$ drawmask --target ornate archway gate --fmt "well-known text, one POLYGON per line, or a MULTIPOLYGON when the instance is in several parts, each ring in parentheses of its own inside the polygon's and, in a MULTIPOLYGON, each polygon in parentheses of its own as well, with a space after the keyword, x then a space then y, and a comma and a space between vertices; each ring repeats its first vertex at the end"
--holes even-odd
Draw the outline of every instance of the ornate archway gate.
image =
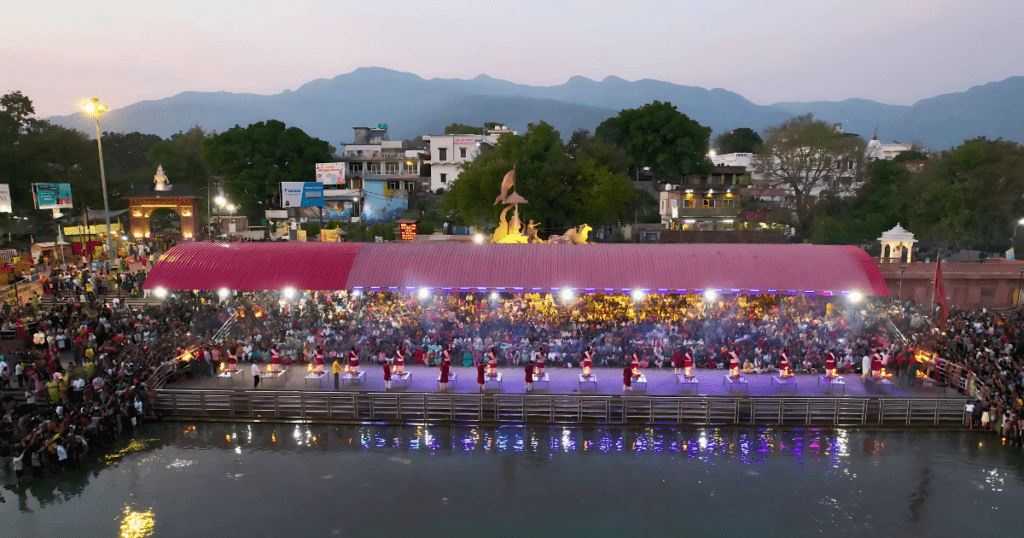
POLYGON ((182 236, 182 240, 195 240, 197 231, 198 203, 200 197, 193 187, 187 184, 171 185, 164 174, 161 165, 158 169, 152 185, 143 185, 132 188, 124 198, 129 201, 130 229, 131 237, 135 240, 151 236, 150 217, 154 210, 162 208, 171 209, 179 215, 182 236))

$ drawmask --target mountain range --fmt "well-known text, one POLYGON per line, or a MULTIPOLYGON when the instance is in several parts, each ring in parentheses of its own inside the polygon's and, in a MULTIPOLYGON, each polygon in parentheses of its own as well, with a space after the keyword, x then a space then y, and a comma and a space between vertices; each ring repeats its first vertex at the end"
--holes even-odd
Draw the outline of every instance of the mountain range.
MULTIPOLYGON (((648 79, 631 82, 611 75, 600 82, 576 75, 561 85, 547 87, 518 84, 481 75, 471 79, 424 79, 414 74, 370 66, 329 79, 319 79, 274 95, 220 92, 185 92, 163 99, 135 103, 106 113, 101 122, 103 131, 151 133, 166 137, 197 125, 216 132, 274 118, 337 146, 352 141, 352 127, 388 124, 392 141, 441 132, 452 122, 481 126, 485 121, 499 121, 523 133, 529 124, 544 120, 560 131, 564 139, 579 127, 591 130, 624 108, 636 108, 654 100, 667 101, 698 122, 713 129, 713 135, 744 126, 758 131, 784 122, 793 116, 807 113, 869 139, 876 131, 881 141, 914 142, 933 150, 943 150, 978 136, 1024 142, 1024 78, 1020 76, 922 100, 910 105, 891 105, 863 99, 850 99, 838 102, 787 102, 760 106, 731 91, 680 85, 648 79)), ((92 123, 81 114, 49 117, 51 122, 90 133, 92 123)))

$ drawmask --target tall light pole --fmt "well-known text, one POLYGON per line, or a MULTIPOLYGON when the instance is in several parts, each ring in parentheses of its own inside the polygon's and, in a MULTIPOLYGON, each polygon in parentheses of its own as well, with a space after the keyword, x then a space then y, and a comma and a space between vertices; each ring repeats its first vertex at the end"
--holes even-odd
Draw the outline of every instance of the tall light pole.
POLYGON ((97 98, 92 98, 82 106, 84 112, 94 117, 96 129, 103 199, 107 236, 108 262, 116 259, 116 251, 113 247, 112 238, 112 231, 110 221, 109 209, 101 140, 101 133, 98 120, 99 116, 108 110, 107 106, 100 103, 97 98))

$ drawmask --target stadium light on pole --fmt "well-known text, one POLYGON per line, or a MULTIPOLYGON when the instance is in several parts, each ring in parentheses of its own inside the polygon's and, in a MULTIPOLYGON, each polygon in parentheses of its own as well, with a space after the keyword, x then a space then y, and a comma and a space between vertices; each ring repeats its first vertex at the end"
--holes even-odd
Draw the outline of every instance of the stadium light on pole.
POLYGON ((113 246, 112 238, 113 239, 110 219, 108 199, 103 158, 100 127, 98 120, 99 116, 107 111, 109 107, 99 102, 98 98, 93 98, 82 105, 83 111, 88 115, 92 115, 95 121, 99 159, 101 180, 106 226, 106 234, 108 254, 107 261, 115 260, 117 253, 113 246))

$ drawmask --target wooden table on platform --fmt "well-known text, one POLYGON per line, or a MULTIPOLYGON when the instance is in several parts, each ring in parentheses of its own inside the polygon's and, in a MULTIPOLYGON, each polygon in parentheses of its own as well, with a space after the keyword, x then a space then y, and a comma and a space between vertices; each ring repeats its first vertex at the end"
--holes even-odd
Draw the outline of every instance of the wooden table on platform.
POLYGON ((322 389, 323 380, 326 374, 326 372, 319 373, 314 372, 307 374, 304 379, 305 388, 308 389, 312 386, 314 388, 318 390, 322 389))
POLYGON ((234 384, 234 379, 239 378, 244 379, 244 369, 237 369, 233 370, 222 370, 217 376, 217 385, 220 387, 222 380, 226 380, 229 385, 234 384))
POLYGON ((403 383, 407 389, 410 385, 412 375, 412 371, 404 371, 400 374, 392 374, 392 383, 403 383))
POLYGON ((691 390, 695 393, 699 392, 698 391, 699 381, 696 376, 692 376, 688 377, 684 374, 675 374, 677 385, 681 387, 681 389, 687 391, 691 390))
POLYGON ((730 375, 726 374, 724 377, 724 384, 729 392, 735 390, 733 387, 736 385, 740 386, 745 391, 749 394, 749 384, 745 378, 745 377, 741 375, 733 379, 730 375))
POLYGON ((499 391, 501 391, 502 385, 502 374, 500 372, 493 376, 485 375, 484 378, 484 388, 487 388, 488 383, 496 383, 499 391))
POLYGON ((348 373, 341 377, 341 383, 343 387, 347 383, 357 383, 362 384, 365 379, 366 371, 358 371, 354 374, 348 373))
MULTIPOLYGON (((448 383, 451 384, 452 388, 454 388, 457 383, 457 372, 449 372, 448 377, 448 383)), ((441 379, 440 374, 439 374, 437 379, 439 383, 441 379)))
POLYGON ((826 384, 826 393, 832 392, 837 386, 843 395, 845 395, 845 388, 846 384, 843 378, 839 376, 833 377, 829 377, 824 375, 818 376, 818 383, 819 387, 824 381, 826 384))
POLYGON ((790 390, 795 394, 797 390, 797 383, 795 377, 791 376, 784 377, 780 376, 771 376, 771 380, 772 386, 776 388, 778 392, 782 391, 784 387, 789 390, 790 390))

